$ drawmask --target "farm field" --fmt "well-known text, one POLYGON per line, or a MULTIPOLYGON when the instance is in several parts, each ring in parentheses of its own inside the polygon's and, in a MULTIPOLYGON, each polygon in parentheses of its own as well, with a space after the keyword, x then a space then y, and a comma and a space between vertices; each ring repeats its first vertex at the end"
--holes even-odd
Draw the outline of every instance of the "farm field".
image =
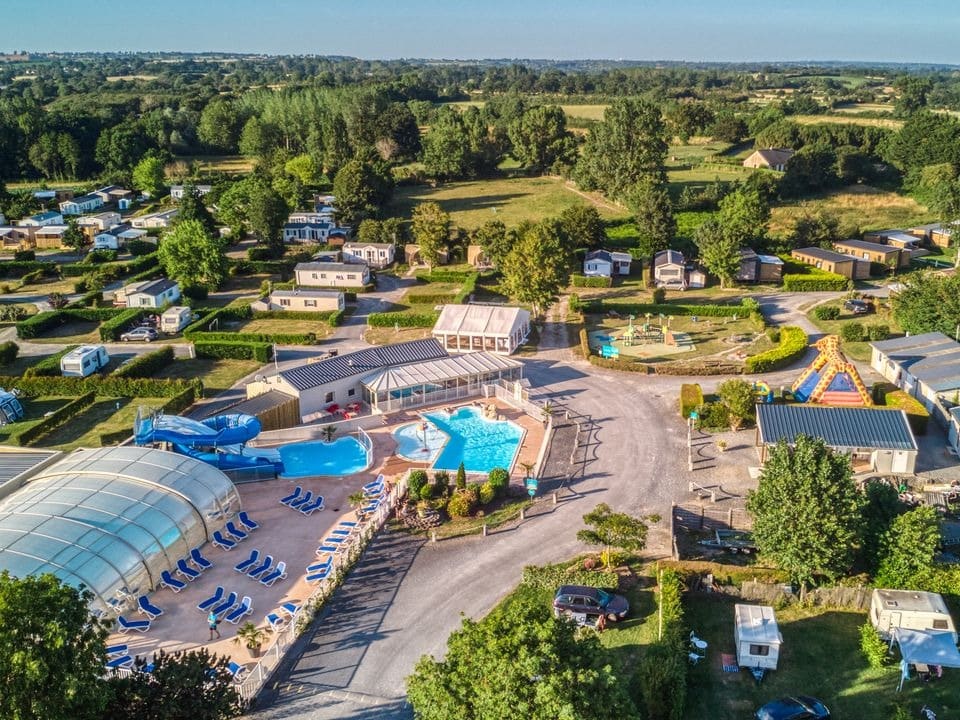
POLYGON ((877 229, 900 228, 931 222, 934 216, 924 207, 911 198, 894 193, 878 190, 869 186, 852 186, 847 189, 831 193, 821 198, 771 208, 770 235, 785 236, 791 232, 798 218, 807 213, 814 214, 821 211, 827 211, 837 216, 842 227, 859 227, 861 231, 877 229))
POLYGON ((253 161, 241 155, 225 155, 219 156, 209 155, 201 156, 178 156, 174 160, 190 163, 197 163, 201 172, 210 173, 220 172, 230 174, 238 174, 249 173, 253 168, 253 161))
POLYGON ((387 215, 408 218, 417 204, 430 201, 437 202, 451 217, 452 222, 465 229, 476 228, 491 220, 500 220, 508 226, 515 226, 525 220, 536 222, 545 218, 557 216, 570 206, 593 201, 603 217, 610 219, 628 216, 628 211, 615 207, 598 196, 586 194, 589 200, 579 193, 565 187, 562 180, 550 177, 531 178, 503 178, 449 183, 433 188, 425 186, 401 186, 396 189, 393 200, 386 208, 387 215))
POLYGON ((824 123, 843 124, 847 124, 894 129, 900 129, 903 125, 903 121, 891 118, 884 118, 862 117, 855 115, 839 115, 829 114, 827 115, 793 115, 790 119, 800 124, 819 124, 824 123))

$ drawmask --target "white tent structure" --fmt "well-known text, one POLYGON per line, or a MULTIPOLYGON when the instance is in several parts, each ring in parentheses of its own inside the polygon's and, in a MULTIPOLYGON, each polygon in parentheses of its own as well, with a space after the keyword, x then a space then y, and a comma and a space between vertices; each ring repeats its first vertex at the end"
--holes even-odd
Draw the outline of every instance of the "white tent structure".
MULTIPOLYGON (((960 654, 954 641, 952 632, 946 631, 920 630, 913 630, 902 628, 894 628, 891 633, 891 648, 893 643, 899 644, 902 659, 901 663, 906 671, 908 665, 960 668, 960 654)), ((901 675, 898 691, 900 691, 907 674, 904 670, 901 675)))
POLYGON ((530 327, 530 313, 522 308, 494 305, 466 304, 445 304, 432 330, 433 337, 448 351, 461 353, 485 351, 508 355, 526 340, 530 327))

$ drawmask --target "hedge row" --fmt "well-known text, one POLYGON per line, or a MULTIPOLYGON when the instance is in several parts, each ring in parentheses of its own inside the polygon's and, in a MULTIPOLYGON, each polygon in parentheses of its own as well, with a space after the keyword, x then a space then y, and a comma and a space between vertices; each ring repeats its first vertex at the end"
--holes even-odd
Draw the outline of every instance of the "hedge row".
POLYGON ((0 387, 9 388, 16 387, 27 397, 50 396, 76 397, 93 390, 97 395, 112 397, 173 397, 199 384, 199 380, 180 380, 145 378, 125 378, 112 375, 103 376, 94 375, 83 378, 71 376, 13 377, 0 375, 0 387))
POLYGON ((657 595, 661 635, 657 641, 648 646, 639 663, 637 677, 646 717, 662 720, 679 720, 683 719, 687 688, 687 681, 689 641, 683 619, 682 597, 683 583, 678 574, 670 569, 661 573, 657 595))
POLYGON ((263 343, 289 345, 311 345, 316 344, 317 338, 316 333, 254 333, 232 332, 193 332, 188 335, 184 334, 187 339, 196 342, 222 342, 245 343, 263 343))
POLYGON ((96 396, 95 391, 89 391, 49 414, 40 421, 22 432, 17 437, 18 443, 22 445, 30 445, 84 411, 94 403, 96 396))
POLYGON ((293 270, 294 264, 292 261, 284 260, 231 260, 229 264, 229 273, 236 275, 269 274, 279 275, 284 279, 290 276, 293 270))
POLYGON ((100 339, 105 342, 113 342, 118 340, 120 335, 124 332, 134 323, 147 316, 158 312, 153 308, 129 308, 123 310, 109 319, 104 321, 99 328, 100 339))
POLYGON ((19 346, 14 341, 7 341, 0 344, 0 365, 4 365, 9 364, 15 361, 19 352, 19 346))
POLYGON ((167 346, 136 357, 112 373, 112 377, 137 378, 151 377, 156 373, 174 362, 174 352, 172 346, 167 346))
POLYGON ((734 361, 725 362, 707 361, 695 361, 661 362, 660 363, 651 364, 651 368, 657 375, 675 376, 712 376, 738 374, 743 372, 743 365, 734 361))
POLYGON ((18 337, 22 339, 29 339, 38 337, 55 328, 74 320, 105 323, 100 329, 101 339, 105 339, 103 329, 107 322, 114 320, 123 313, 143 313, 145 310, 128 310, 113 308, 94 308, 72 307, 73 308, 42 312, 20 321, 16 325, 18 337))
POLYGON ((880 406, 904 411, 915 435, 925 435, 931 414, 921 402, 891 383, 876 383, 873 389, 873 401, 880 406))
POLYGON ((479 279, 479 273, 472 273, 462 285, 461 289, 456 295, 454 301, 457 304, 462 304, 467 301, 468 301, 475 291, 477 283, 479 279))
POLYGON ((853 281, 849 280, 843 276, 831 273, 823 273, 814 275, 798 274, 787 274, 783 276, 783 290, 790 292, 837 291, 845 291, 853 288, 853 281))
POLYGON ((807 352, 808 340, 807 335, 801 328, 793 326, 786 326, 780 329, 780 339, 777 347, 762 353, 746 358, 745 365, 747 373, 759 373, 772 371, 788 365, 801 358, 807 352))
POLYGON ((477 276, 478 272, 471 270, 458 271, 452 270, 439 270, 435 269, 429 272, 418 272, 414 275, 417 281, 425 283, 435 282, 462 283, 468 281, 471 276, 477 276))
POLYGON ((194 346, 197 357, 224 359, 251 359, 263 363, 269 362, 273 353, 273 345, 269 343, 225 342, 195 341, 194 346))
POLYGON ((191 386, 169 399, 160 409, 163 413, 170 414, 176 414, 191 406, 197 398, 197 389, 191 386))
POLYGON ((534 588, 553 592, 562 585, 569 584, 588 586, 614 591, 618 589, 618 577, 614 574, 598 571, 581 570, 577 565, 572 567, 552 566, 541 567, 537 566, 527 566, 523 569, 521 583, 534 588))
POLYGON ((119 430, 100 434, 98 439, 100 447, 105 447, 117 445, 124 441, 132 435, 132 429, 127 429, 119 430))
POLYGON ((325 322, 334 327, 338 326, 342 321, 344 312, 341 310, 317 311, 318 312, 306 311, 280 311, 272 310, 270 311, 252 311, 252 318, 259 319, 298 320, 314 320, 320 322, 325 322))
POLYGON ((687 419, 694 410, 704 402, 703 392, 701 387, 698 383, 691 384, 685 383, 681 385, 680 396, 680 410, 682 418, 687 419))
POLYGON ((79 277, 96 271, 100 268, 108 267, 115 277, 131 279, 129 277, 158 267, 159 263, 157 251, 137 257, 130 261, 111 263, 107 266, 88 261, 60 265, 55 269, 64 277, 79 277))
POLYGON ((56 268, 52 264, 39 261, 15 261, 0 261, 0 277, 20 278, 32 272, 44 271, 50 268, 56 268))
POLYGON ((372 313, 368 315, 368 324, 372 327, 390 327, 394 326, 405 327, 432 327, 436 322, 439 317, 439 313, 421 313, 389 312, 387 313, 372 313))
POLYGON ((404 298, 404 303, 415 305, 459 304, 456 299, 457 294, 447 293, 409 293, 404 298))
POLYGON ((612 278, 601 276, 587 276, 580 274, 571 274, 570 283, 573 287, 600 288, 607 288, 612 286, 612 278))
POLYGON ((23 374, 24 378, 37 377, 48 377, 61 375, 61 371, 60 360, 67 354, 78 347, 77 345, 68 345, 62 350, 50 356, 44 358, 25 370, 23 374))
POLYGON ((582 310, 587 313, 608 313, 612 311, 624 316, 633 315, 640 317, 646 314, 672 316, 723 317, 736 316, 742 318, 758 312, 756 301, 739 304, 713 305, 654 304, 617 302, 598 299, 589 301, 585 303, 580 302, 578 297, 575 308, 571 301, 571 309, 582 310))

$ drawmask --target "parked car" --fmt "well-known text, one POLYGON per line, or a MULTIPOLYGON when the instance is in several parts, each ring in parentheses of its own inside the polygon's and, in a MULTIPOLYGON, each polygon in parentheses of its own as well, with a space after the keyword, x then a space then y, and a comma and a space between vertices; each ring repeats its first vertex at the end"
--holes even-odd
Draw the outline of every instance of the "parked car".
POLYGON ((600 589, 586 586, 570 585, 564 585, 557 590, 553 604, 555 617, 579 615, 596 616, 604 615, 610 620, 615 621, 623 618, 629 613, 629 602, 622 596, 610 593, 600 589))
POLYGON ((846 300, 843 305, 844 309, 856 315, 865 314, 869 313, 871 308, 867 302, 860 300, 846 300))
POLYGON ((152 327, 140 326, 119 335, 122 342, 150 342, 158 338, 158 332, 152 327))
POLYGON ((759 708, 755 714, 756 720, 830 720, 831 715, 826 706, 817 699, 807 696, 791 696, 772 701, 759 708))

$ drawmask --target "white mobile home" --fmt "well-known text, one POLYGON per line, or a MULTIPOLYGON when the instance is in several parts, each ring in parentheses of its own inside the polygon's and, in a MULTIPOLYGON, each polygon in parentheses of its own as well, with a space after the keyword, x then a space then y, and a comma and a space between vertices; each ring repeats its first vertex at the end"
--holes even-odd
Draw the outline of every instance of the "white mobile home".
POLYGON ((103 368, 109 363, 109 356, 106 349, 103 345, 88 345, 78 347, 62 357, 60 364, 63 376, 73 376, 86 377, 103 368))
POLYGON ((773 607, 743 604, 735 604, 735 644, 737 652, 737 662, 740 667, 773 670, 777 668, 780 647, 783 641, 775 617, 773 607))
POLYGON ((192 308, 184 306, 172 306, 162 313, 160 320, 160 330, 165 333, 170 334, 175 334, 191 323, 193 315, 192 308))
POLYGON ((875 589, 872 594, 869 616, 871 623, 883 637, 888 638, 893 629, 898 628, 913 630, 930 630, 947 631, 952 633, 954 645, 957 641, 957 631, 941 594, 919 591, 875 589))

